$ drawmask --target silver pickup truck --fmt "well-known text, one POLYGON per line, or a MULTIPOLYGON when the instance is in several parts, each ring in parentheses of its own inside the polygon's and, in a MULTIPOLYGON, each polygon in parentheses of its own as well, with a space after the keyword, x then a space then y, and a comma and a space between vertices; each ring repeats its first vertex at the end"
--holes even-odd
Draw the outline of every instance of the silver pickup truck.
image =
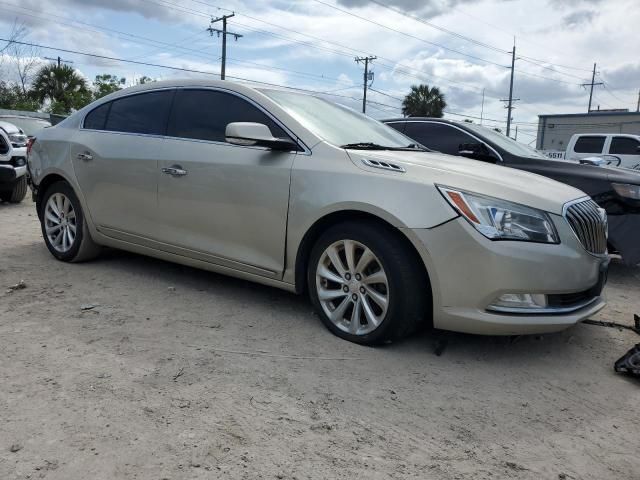
POLYGON ((5 122, 0 122, 0 201, 4 202, 17 203, 21 202, 27 194, 27 172, 26 163, 28 138, 14 126, 5 122), (17 129, 16 133, 12 129, 17 129))

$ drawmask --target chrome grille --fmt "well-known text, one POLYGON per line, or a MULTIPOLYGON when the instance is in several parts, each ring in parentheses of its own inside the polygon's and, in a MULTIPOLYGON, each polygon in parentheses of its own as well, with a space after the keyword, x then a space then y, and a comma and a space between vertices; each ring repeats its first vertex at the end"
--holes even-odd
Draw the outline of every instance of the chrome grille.
POLYGON ((590 199, 571 204, 566 208, 565 217, 579 240, 586 250, 593 254, 604 254, 607 250, 607 219, 606 212, 602 209, 592 200, 590 199))

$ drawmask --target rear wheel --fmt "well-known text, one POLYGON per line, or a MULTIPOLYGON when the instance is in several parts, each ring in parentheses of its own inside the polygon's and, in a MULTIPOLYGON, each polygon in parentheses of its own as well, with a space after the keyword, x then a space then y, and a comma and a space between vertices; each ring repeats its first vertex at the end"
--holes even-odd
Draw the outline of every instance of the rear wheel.
POLYGON ((428 281, 415 255, 397 233, 388 228, 366 222, 342 223, 332 227, 321 236, 312 250, 308 271, 308 283, 310 297, 324 324, 337 336, 357 343, 368 344, 380 344, 400 339, 415 330, 424 319, 429 304, 430 296, 428 281))
POLYGON ((88 260, 98 255, 101 248, 93 242, 87 227, 80 203, 71 186, 65 182, 56 182, 47 189, 42 202, 41 226, 44 239, 49 251, 59 260, 69 262, 78 262, 88 260))

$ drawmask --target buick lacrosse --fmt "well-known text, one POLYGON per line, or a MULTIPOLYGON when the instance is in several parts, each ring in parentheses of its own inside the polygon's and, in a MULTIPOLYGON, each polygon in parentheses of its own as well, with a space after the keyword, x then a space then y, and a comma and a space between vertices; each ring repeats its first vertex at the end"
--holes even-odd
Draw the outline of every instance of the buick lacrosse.
POLYGON ((320 98, 292 91, 248 86, 231 82, 184 80, 146 84, 109 95, 80 110, 56 126, 43 130, 29 146, 28 167, 44 240, 51 254, 60 261, 75 262, 93 258, 103 246, 120 248, 309 295, 323 323, 335 334, 353 342, 376 344, 399 339, 424 324, 443 329, 480 334, 521 334, 561 330, 595 313, 605 305, 602 293, 608 264, 606 214, 581 191, 537 175, 428 151, 392 128, 352 110, 320 98))

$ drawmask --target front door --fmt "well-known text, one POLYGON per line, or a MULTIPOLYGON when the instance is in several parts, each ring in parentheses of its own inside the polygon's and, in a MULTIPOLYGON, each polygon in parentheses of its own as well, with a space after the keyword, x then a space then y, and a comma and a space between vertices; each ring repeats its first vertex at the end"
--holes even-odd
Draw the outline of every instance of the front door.
POLYGON ((163 90, 124 97, 99 106, 88 114, 81 129, 75 133, 69 149, 76 177, 88 208, 88 212, 97 228, 106 235, 120 237, 124 234, 142 236, 152 229, 156 220, 157 206, 158 156, 161 150, 173 90, 163 90))
POLYGON ((279 277, 283 272, 291 168, 296 153, 274 151, 260 147, 235 146, 225 142, 224 134, 227 123, 236 122, 256 122, 266 124, 277 138, 288 135, 265 113, 247 100, 235 94, 209 89, 182 89, 177 91, 169 121, 168 134, 159 167, 158 196, 160 219, 156 236, 162 242, 178 249, 178 253, 232 268, 275 278, 279 277))

